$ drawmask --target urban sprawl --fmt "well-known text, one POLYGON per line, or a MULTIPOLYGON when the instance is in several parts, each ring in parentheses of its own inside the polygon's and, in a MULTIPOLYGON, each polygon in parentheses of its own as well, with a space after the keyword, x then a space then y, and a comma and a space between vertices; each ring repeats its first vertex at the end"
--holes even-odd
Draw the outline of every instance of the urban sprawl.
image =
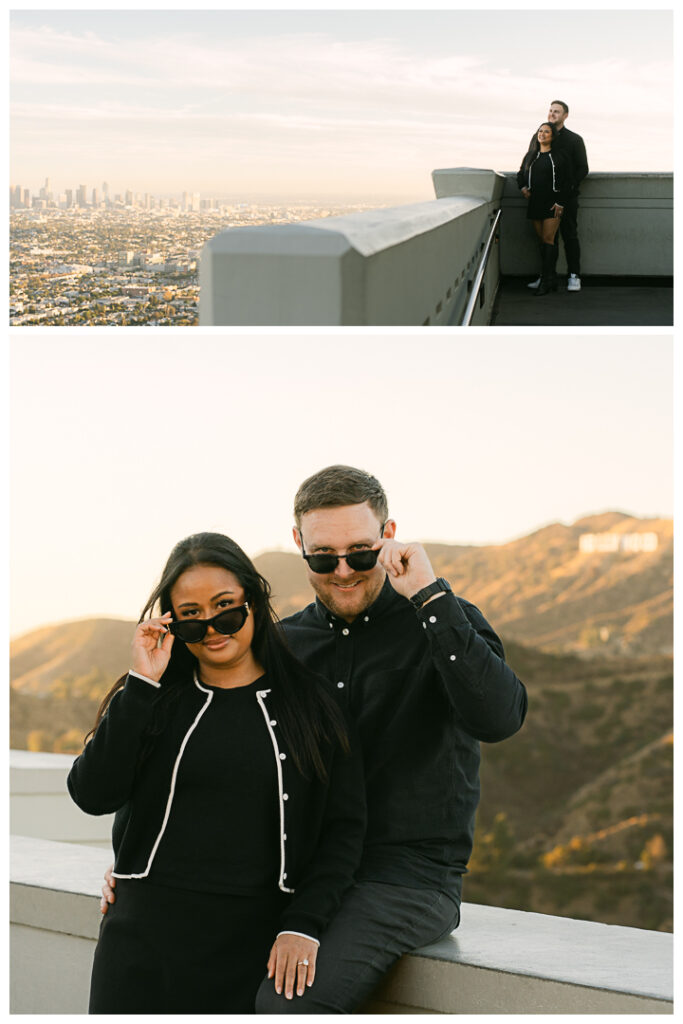
POLYGON ((363 208, 362 204, 268 203, 227 202, 186 191, 180 197, 161 197, 146 193, 111 194, 107 182, 89 191, 84 184, 55 195, 47 178, 37 195, 18 185, 10 187, 10 326, 84 325, 127 326, 142 325, 196 325, 198 321, 198 258, 204 242, 223 229, 249 225, 287 223, 342 214, 363 208))

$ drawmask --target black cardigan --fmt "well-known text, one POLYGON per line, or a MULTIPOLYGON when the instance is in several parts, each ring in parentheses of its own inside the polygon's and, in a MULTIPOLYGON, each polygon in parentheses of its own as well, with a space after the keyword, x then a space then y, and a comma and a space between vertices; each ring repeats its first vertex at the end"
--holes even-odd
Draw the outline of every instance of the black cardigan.
MULTIPOLYGON (((149 874, 164 827, 165 814, 172 811, 174 770, 182 757, 183 742, 213 699, 213 691, 202 686, 196 677, 183 691, 167 728, 155 738, 153 752, 140 764, 140 750, 162 689, 130 673, 122 690, 115 695, 93 738, 75 762, 68 776, 69 793, 80 808, 90 814, 117 813, 113 834, 116 878, 144 878, 149 874)), ((281 919, 280 928, 318 937, 336 910, 360 861, 365 825, 365 806, 362 769, 358 745, 350 732, 352 751, 346 756, 337 745, 327 744, 322 751, 329 778, 323 783, 317 777, 305 778, 295 768, 283 737, 268 703, 272 690, 265 684, 255 692, 272 742, 278 780, 280 817, 280 858, 278 888, 293 895, 281 919)))

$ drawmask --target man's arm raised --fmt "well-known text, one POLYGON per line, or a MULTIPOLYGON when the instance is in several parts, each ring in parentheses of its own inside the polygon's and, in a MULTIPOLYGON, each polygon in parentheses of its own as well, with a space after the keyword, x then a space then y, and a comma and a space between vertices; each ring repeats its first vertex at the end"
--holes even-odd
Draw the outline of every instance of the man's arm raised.
MULTIPOLYGON (((527 698, 524 686, 505 661, 503 644, 477 608, 449 592, 440 591, 427 597, 416 613, 425 630, 436 669, 443 682, 449 700, 463 723, 464 729, 477 739, 488 742, 496 742, 511 736, 520 728, 526 714, 527 698)), ((378 561, 382 564, 394 589, 409 600, 437 579, 426 552, 419 543, 403 543, 392 539, 378 542, 381 549, 378 561)))

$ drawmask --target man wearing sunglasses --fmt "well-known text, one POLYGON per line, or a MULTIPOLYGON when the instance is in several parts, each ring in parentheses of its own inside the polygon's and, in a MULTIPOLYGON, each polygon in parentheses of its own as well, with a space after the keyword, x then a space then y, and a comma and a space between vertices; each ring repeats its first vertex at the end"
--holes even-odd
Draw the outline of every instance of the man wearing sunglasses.
POLYGON ((271 982, 262 984, 257 1000, 257 1013, 348 1013, 361 1007, 388 969, 403 953, 436 940, 458 926, 462 877, 471 851, 479 787, 479 741, 499 741, 519 730, 526 712, 526 689, 505 662, 502 644, 479 611, 467 601, 455 597, 445 579, 437 579, 423 546, 396 541, 396 522, 388 516, 386 495, 378 481, 363 470, 333 465, 305 480, 296 495, 294 538, 304 558, 316 601, 283 622, 289 642, 296 655, 330 680, 358 725, 364 755, 368 808, 368 826, 363 860, 356 879, 319 946, 314 984, 292 1002, 276 995, 271 982))
MULTIPOLYGON (((263 982, 257 997, 256 1013, 351 1013, 363 1005, 388 969, 402 954, 448 934, 459 924, 461 885, 471 851, 479 789, 479 741, 496 742, 519 730, 526 712, 526 689, 505 662, 502 644, 476 607, 453 595, 447 580, 437 579, 423 546, 398 542, 382 485, 366 471, 333 465, 305 480, 296 495, 294 538, 305 561, 316 601, 283 622, 291 648, 299 658, 332 682, 357 725, 363 749, 369 820, 364 852, 356 883, 346 894, 317 951, 314 982, 291 1001, 276 993, 271 979, 263 982)), ((105 884, 105 901, 113 902, 114 892, 105 884)))

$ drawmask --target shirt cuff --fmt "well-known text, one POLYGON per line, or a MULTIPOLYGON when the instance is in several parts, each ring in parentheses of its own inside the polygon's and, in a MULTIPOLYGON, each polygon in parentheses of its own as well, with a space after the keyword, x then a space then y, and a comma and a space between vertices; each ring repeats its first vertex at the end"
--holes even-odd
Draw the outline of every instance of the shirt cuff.
POLYGON ((277 937, 288 934, 302 937, 314 942, 320 947, 320 941, 312 936, 297 931, 285 930, 278 933, 277 937))
POLYGON ((155 687, 159 688, 161 687, 161 683, 150 678, 140 673, 133 670, 129 670, 128 675, 133 676, 142 680, 150 684, 155 687))

